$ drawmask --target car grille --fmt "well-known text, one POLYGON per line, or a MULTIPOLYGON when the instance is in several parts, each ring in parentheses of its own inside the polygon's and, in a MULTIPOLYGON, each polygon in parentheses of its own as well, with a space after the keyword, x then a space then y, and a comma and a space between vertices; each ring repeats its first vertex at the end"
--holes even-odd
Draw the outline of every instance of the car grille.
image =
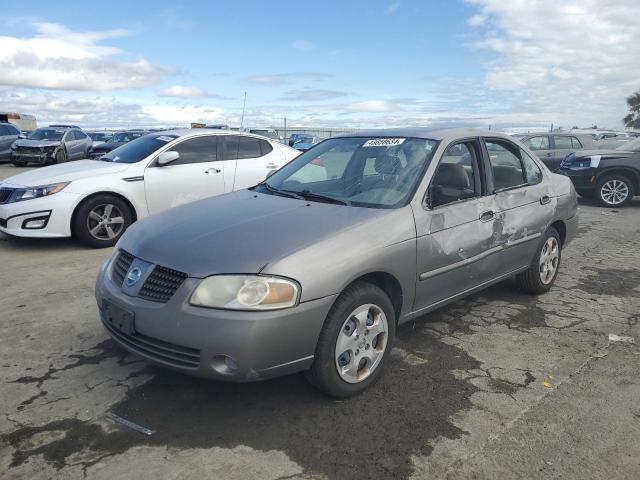
POLYGON ((22 146, 17 148, 17 152, 21 154, 39 154, 43 153, 43 149, 39 147, 26 147, 22 146))
POLYGON ((173 344, 156 339, 137 333, 130 335, 126 334, 103 321, 103 324, 113 338, 132 350, 142 355, 150 357, 158 361, 182 368, 198 368, 200 363, 200 350, 173 344))
POLYGON ((14 189, 6 188, 0 188, 0 204, 6 203, 9 199, 14 191, 14 189))
MULTIPOLYGON (((182 284, 187 277, 188 274, 165 267, 156 264, 138 293, 138 297, 148 300, 160 303, 167 303, 182 284)), ((120 250, 113 266, 112 273, 112 277, 116 284, 121 287, 135 257, 124 250, 120 250)))
POLYGON ((114 264, 112 272, 112 276, 118 285, 121 286, 134 258, 134 257, 124 250, 120 250, 114 264))
POLYGON ((156 266, 145 282, 138 295, 142 298, 152 301, 162 303, 168 302, 175 292, 182 284, 187 277, 185 273, 157 265, 156 266))

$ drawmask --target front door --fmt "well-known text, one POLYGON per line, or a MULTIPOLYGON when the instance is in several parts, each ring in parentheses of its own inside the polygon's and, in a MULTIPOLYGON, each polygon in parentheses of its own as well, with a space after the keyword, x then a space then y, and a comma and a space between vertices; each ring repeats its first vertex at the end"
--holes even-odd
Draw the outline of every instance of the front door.
POLYGON ((430 184, 427 203, 421 210, 414 212, 416 220, 418 277, 416 287, 415 311, 426 309, 485 282, 492 277, 488 260, 491 255, 493 229, 490 198, 484 196, 484 177, 480 168, 481 150, 477 138, 450 145, 443 155, 430 184))
POLYGON ((498 248, 500 254, 495 257, 496 276, 508 275, 530 264, 536 251, 540 238, 551 222, 556 203, 556 199, 547 182, 542 182, 543 174, 536 162, 522 149, 509 140, 498 138, 486 138, 485 142, 489 158, 494 194, 491 198, 493 202, 492 210, 494 214, 494 248, 498 248))
POLYGON ((217 149, 218 143, 218 135, 207 135, 189 138, 171 147, 169 151, 175 151, 179 153, 179 158, 170 164, 163 166, 157 166, 155 159, 147 168, 144 175, 145 189, 149 215, 175 206, 224 193, 224 162, 217 161, 218 155, 217 149))

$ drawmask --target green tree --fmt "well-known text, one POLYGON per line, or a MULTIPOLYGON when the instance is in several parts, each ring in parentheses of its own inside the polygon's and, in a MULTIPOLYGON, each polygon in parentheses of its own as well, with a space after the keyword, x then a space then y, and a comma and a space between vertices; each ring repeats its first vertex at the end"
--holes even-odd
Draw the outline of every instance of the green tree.
POLYGON ((635 93, 626 99, 629 109, 629 113, 624 117, 623 121, 626 127, 637 129, 640 129, 640 91, 635 93))

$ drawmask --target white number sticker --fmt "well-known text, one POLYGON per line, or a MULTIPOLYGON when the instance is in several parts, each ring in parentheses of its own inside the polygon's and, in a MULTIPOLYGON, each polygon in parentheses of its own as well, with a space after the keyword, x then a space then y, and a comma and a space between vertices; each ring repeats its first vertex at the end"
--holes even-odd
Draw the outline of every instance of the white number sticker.
POLYGON ((400 145, 405 141, 405 138, 378 138, 376 139, 371 139, 366 141, 363 145, 363 147, 375 147, 386 146, 388 147, 400 145))
POLYGON ((157 140, 164 142, 169 142, 176 138, 175 137, 165 136, 161 136, 157 137, 157 140))

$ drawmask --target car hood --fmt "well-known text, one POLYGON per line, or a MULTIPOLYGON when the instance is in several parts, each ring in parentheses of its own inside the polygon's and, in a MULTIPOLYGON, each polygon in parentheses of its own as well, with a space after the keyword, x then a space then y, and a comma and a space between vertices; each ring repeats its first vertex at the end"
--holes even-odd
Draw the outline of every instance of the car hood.
POLYGON ((132 225, 122 237, 119 247, 144 260, 187 273, 191 277, 205 277, 212 274, 229 273, 259 273, 269 264, 281 259, 337 233, 373 219, 388 215, 392 210, 352 207, 293 199, 246 190, 243 190, 177 207, 139 221, 132 225))
POLYGON ((92 151, 109 152, 120 146, 124 144, 126 142, 112 142, 114 143, 103 142, 102 144, 96 145, 92 148, 92 151))
POLYGON ((49 140, 41 140, 23 139, 19 139, 15 141, 15 146, 20 147, 35 147, 39 148, 44 147, 48 147, 60 145, 61 141, 49 140))
POLYGON ((41 168, 16 175, 3 180, 2 183, 17 186, 34 186, 43 185, 60 182, 67 182, 95 176, 114 173, 126 170, 131 165, 108 162, 103 162, 95 160, 81 160, 41 168))

